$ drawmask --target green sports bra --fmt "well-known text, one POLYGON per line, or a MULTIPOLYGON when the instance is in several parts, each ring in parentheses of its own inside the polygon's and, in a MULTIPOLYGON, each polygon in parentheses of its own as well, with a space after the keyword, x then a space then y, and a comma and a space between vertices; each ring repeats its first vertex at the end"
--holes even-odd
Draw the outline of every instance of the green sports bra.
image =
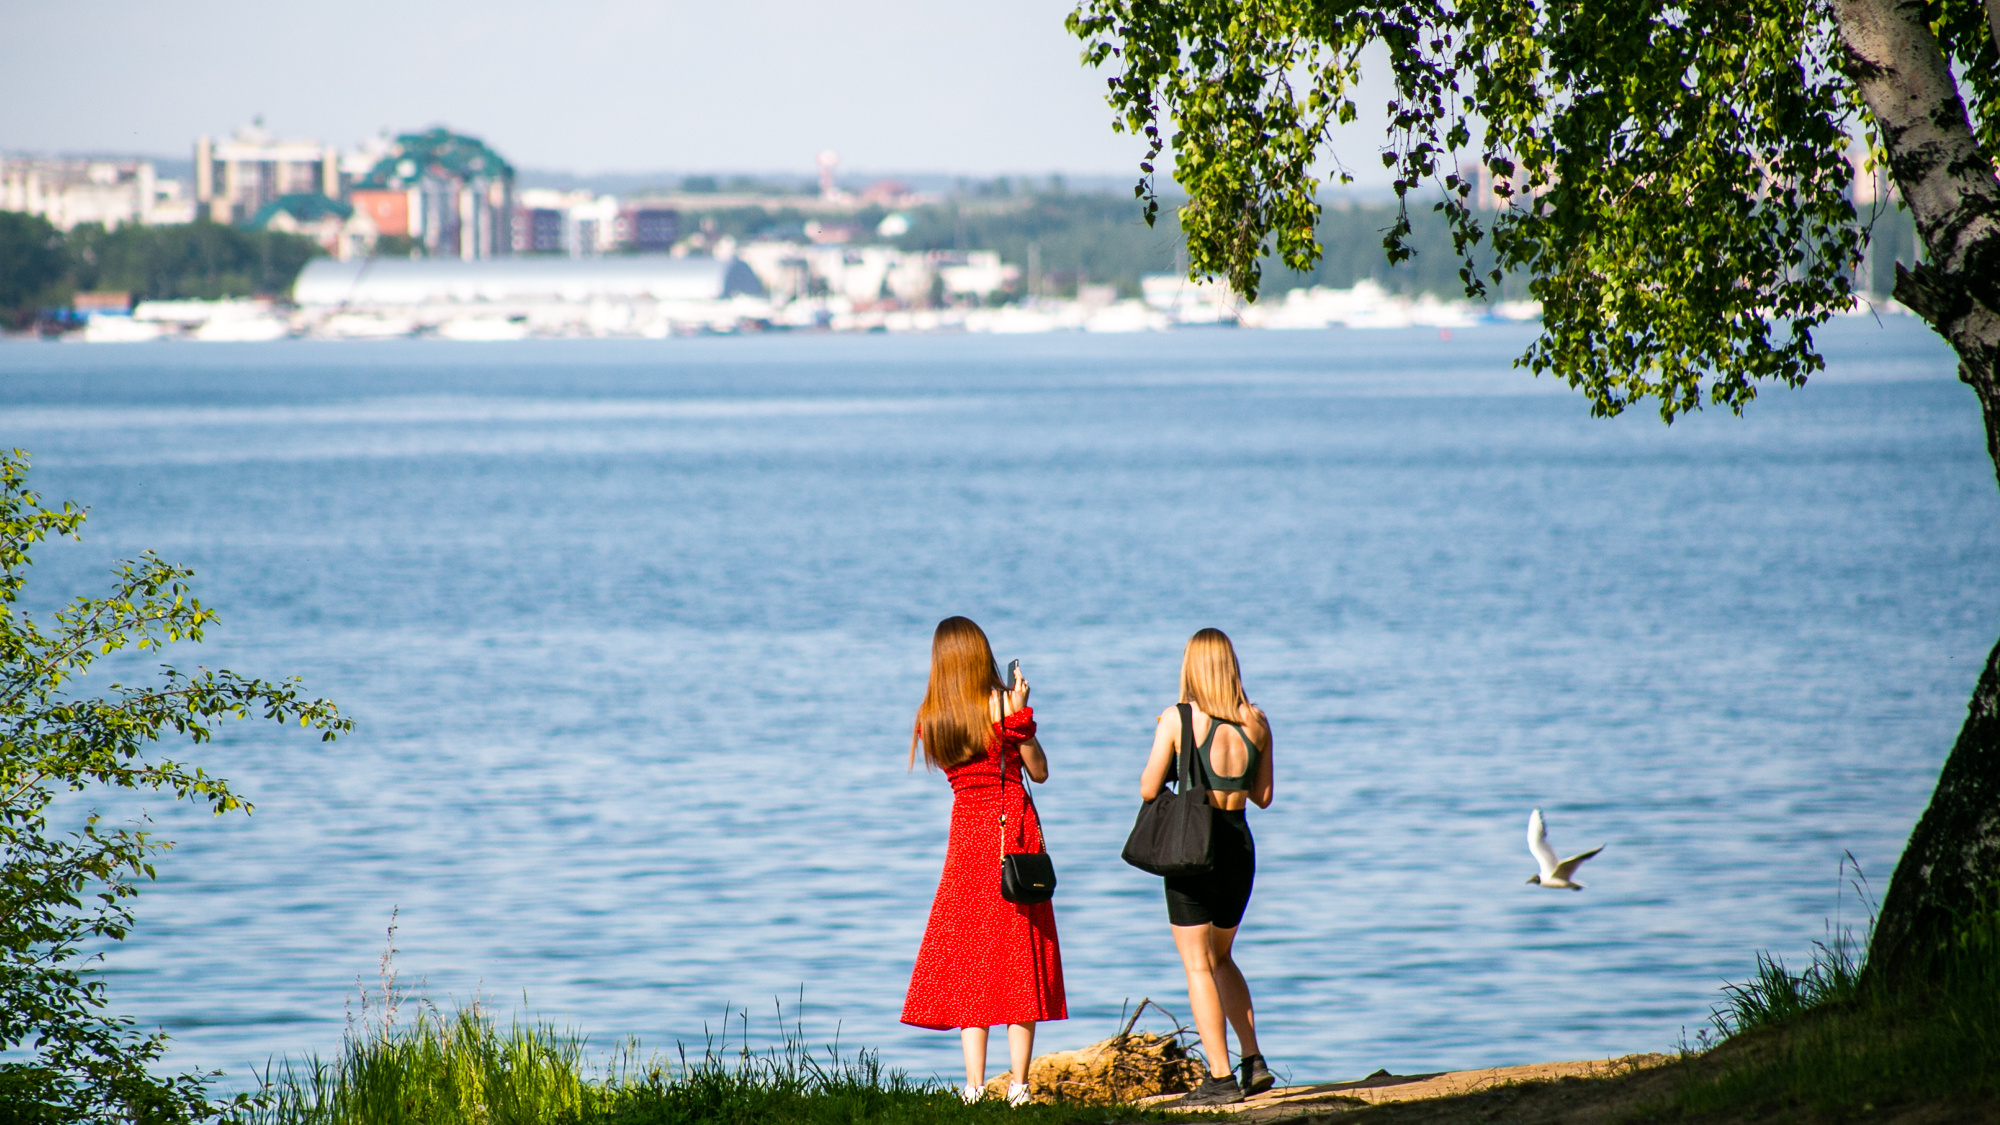
POLYGON ((1261 751, 1258 745, 1241 723, 1211 716, 1211 730, 1196 749, 1195 757, 1211 790, 1223 792, 1248 792, 1259 767, 1261 751), (1242 774, 1226 777, 1218 775, 1211 764, 1210 751, 1217 729, 1225 724, 1234 727, 1247 748, 1247 761, 1242 774))

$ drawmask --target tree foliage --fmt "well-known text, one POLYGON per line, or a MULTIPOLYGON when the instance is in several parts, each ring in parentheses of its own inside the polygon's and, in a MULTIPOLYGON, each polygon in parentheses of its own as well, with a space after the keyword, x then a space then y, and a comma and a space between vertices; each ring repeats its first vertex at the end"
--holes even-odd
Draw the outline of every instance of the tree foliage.
POLYGON ((63 234, 39 216, 0 210, 0 322, 15 328, 32 323, 37 309, 66 306, 75 293, 98 290, 130 292, 136 299, 213 299, 287 293, 307 261, 324 252, 310 237, 284 232, 243 230, 210 222, 163 226, 123 225, 114 230, 88 223, 63 234))
POLYGON ((78 817, 63 794, 110 790, 151 791, 206 805, 216 814, 250 807, 222 780, 189 763, 148 754, 163 736, 206 743, 223 720, 257 717, 318 730, 327 741, 352 727, 329 700, 306 698, 297 679, 270 682, 203 668, 187 673, 167 665, 146 684, 111 683, 101 696, 78 692, 75 682, 101 658, 124 651, 150 653, 174 642, 199 642, 216 615, 192 596, 189 571, 147 553, 119 565, 106 597, 78 597, 39 622, 21 609, 34 545, 52 537, 76 537, 86 513, 68 503, 52 509, 26 488, 27 456, 0 454, 0 1050, 32 1054, 0 1063, 0 1102, 17 1120, 59 1122, 117 1118, 142 1122, 191 1120, 213 1114, 201 1076, 155 1077, 150 1071, 164 1050, 164 1036, 140 1034, 128 1020, 108 1014, 104 983, 85 972, 87 941, 124 939, 133 923, 132 902, 139 881, 154 877, 153 857, 170 845, 140 825, 111 825, 94 814, 78 817))
POLYGON ((62 275, 64 265, 60 235, 42 218, 21 213, 0 211, 0 316, 30 309, 62 275))
POLYGON ((137 299, 211 299, 287 293, 306 262, 324 251, 308 236, 276 231, 251 231, 204 221, 188 224, 158 226, 126 225, 110 231, 94 224, 75 228, 64 240, 66 275, 78 290, 130 291, 137 299))
MULTIPOLYGON (((1194 273, 1221 273, 1253 297, 1268 244, 1295 269, 1316 259, 1317 167, 1336 125, 1351 121, 1363 47, 1381 44, 1394 72, 1383 154, 1402 207, 1383 244, 1392 261, 1410 254, 1412 192, 1438 187, 1469 296, 1520 270, 1543 307, 1543 333, 1517 363, 1568 380, 1605 416, 1654 398, 1665 421, 1710 402, 1740 412, 1767 379, 1796 386, 1821 367, 1811 330, 1853 302, 1850 284, 1867 237, 1849 201, 1851 131, 1866 133, 1869 166, 1886 168, 1927 254, 1913 269, 1896 264, 1894 295, 1950 343, 1984 416, 1989 453, 2000 466, 2000 0, 1375 0, 1083 0, 1067 25, 1086 42, 1085 62, 1119 70, 1108 82, 1118 125, 1151 141, 1138 190, 1153 218, 1155 162, 1171 147, 1194 273)), ((1962 728, 1886 894, 1861 980, 1897 993, 1933 983, 2000 882, 2000 649, 1993 648, 1962 728)))
MULTIPOLYGON (((1710 402, 1739 412, 1766 379, 1796 385, 1822 366, 1811 331, 1851 303, 1850 281, 1866 237, 1849 201, 1848 133, 1869 119, 1847 80, 1836 22, 1822 0, 1700 0, 1666 5, 1637 0, 1086 0, 1068 19, 1090 65, 1106 67, 1116 126, 1151 141, 1138 192, 1154 210, 1153 178, 1165 153, 1189 200, 1180 213, 1193 272, 1225 275, 1240 292, 1254 297, 1266 248, 1300 271, 1315 263, 1320 166, 1346 158, 1330 150, 1333 127, 1353 120, 1364 46, 1386 48, 1395 89, 1381 153, 1404 209, 1383 242, 1390 261, 1409 255, 1410 205, 1441 192, 1467 295, 1479 297, 1506 272, 1525 271, 1545 329, 1520 362, 1581 389, 1601 415, 1653 398, 1666 420, 1710 402), (1480 164, 1493 176, 1493 199, 1478 197, 1480 164)), ((1945 0, 1930 9, 1948 53, 1966 67, 1980 132, 1993 152, 1994 47, 1978 0, 1945 0)))

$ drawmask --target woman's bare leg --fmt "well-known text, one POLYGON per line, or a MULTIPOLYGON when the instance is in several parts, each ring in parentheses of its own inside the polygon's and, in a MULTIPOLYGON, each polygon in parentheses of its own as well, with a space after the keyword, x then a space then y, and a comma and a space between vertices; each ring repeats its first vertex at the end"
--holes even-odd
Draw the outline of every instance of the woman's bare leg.
POLYGON ((1255 1031, 1252 999, 1245 979, 1232 957, 1233 942, 1237 932, 1236 928, 1224 929, 1211 926, 1209 936, 1211 952, 1211 970, 1223 1014, 1237 1034, 1241 1057, 1260 1054, 1255 1031))
POLYGON ((1008 1025, 1008 1036, 1010 1060, 1012 1066, 1012 1083, 1027 1083, 1036 1029, 1035 1022, 1008 1025))
POLYGON ((1205 923, 1193 926, 1171 926, 1173 936, 1185 970, 1193 1019, 1209 1063, 1211 1077, 1221 1079, 1232 1073, 1229 1063, 1222 1001, 1218 987, 1211 925, 1205 923))
POLYGON ((985 1082, 985 1069, 988 1039, 988 1029, 984 1027, 961 1028, 961 1036, 967 1085, 981 1087, 985 1082))

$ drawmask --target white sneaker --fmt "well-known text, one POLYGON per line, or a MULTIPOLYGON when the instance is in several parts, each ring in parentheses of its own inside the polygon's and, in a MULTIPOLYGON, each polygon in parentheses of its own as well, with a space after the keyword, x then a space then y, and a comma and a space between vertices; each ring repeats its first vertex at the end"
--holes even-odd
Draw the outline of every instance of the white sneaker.
POLYGON ((1027 1104, 1030 1099, 1029 1087, 1027 1083, 1020 1083, 1010 1082, 1007 1095, 1007 1104, 1011 1107, 1017 1107, 1027 1104))
POLYGON ((983 1096, 985 1091, 983 1086, 968 1083, 960 1091, 961 1098, 967 1104, 977 1103, 983 1096))

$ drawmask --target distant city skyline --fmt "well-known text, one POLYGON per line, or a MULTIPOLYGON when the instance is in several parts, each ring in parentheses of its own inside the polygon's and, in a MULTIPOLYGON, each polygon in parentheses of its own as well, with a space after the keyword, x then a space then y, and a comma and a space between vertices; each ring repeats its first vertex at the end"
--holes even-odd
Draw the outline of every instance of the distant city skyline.
MULTIPOLYGON (((512 0, 415 5, 359 0, 334 12, 222 0, 168 8, 116 0, 95 5, 83 26, 73 5, 31 0, 14 11, 0 53, 0 151, 127 153, 185 159, 197 135, 223 136, 260 115, 271 132, 347 148, 377 135, 444 125, 482 138, 521 169, 592 176, 724 172, 810 177, 816 152, 833 149, 850 171, 973 176, 1133 176, 1143 145, 1112 131, 1103 75, 1079 64, 1080 44, 1061 27, 1072 0, 947 7, 900 0, 755 0, 727 5, 588 0, 558 8, 512 0)), ((1379 186, 1379 111, 1342 132, 1341 156, 1362 189, 1379 186)))

